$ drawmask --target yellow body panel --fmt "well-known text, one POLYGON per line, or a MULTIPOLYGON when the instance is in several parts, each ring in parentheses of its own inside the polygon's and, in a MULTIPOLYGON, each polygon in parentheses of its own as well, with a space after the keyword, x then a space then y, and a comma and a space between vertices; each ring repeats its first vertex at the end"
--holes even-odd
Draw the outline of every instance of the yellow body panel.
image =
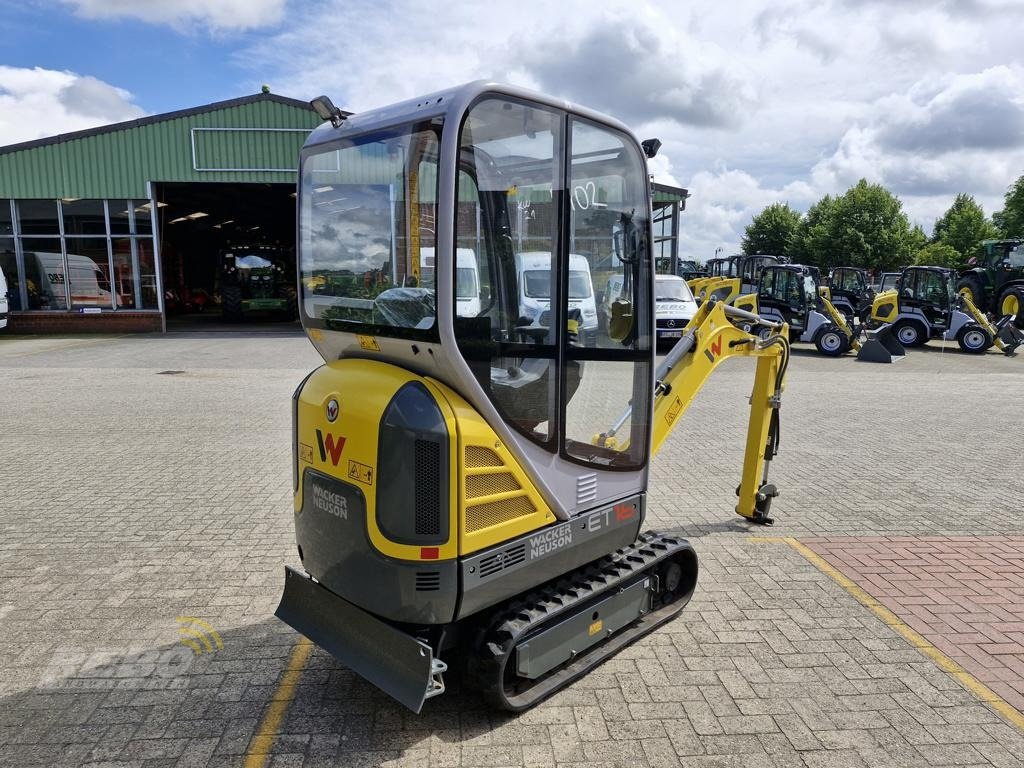
POLYGON ((753 314, 758 314, 758 305, 757 301, 758 295, 757 293, 751 293, 737 297, 733 303, 736 308, 749 312, 753 314))
POLYGON ((366 501, 367 535, 375 549, 386 556, 401 560, 421 560, 421 546, 391 542, 380 530, 376 521, 376 488, 389 479, 377 477, 380 419, 395 393, 408 382, 419 382, 430 392, 443 414, 449 435, 449 541, 439 546, 437 560, 450 559, 498 544, 554 522, 555 518, 524 470, 504 446, 486 421, 455 391, 433 379, 421 377, 394 365, 368 360, 348 359, 327 364, 310 376, 302 390, 298 405, 298 455, 300 482, 294 498, 296 515, 302 512, 302 471, 308 466, 360 488, 366 501), (327 420, 328 404, 333 398, 340 405, 334 423, 327 420))
POLYGON ((871 317, 875 322, 888 323, 894 322, 897 317, 899 312, 898 305, 898 293, 894 290, 882 292, 877 294, 873 301, 871 311, 871 317), (887 305, 891 305, 891 310, 887 312, 883 312, 883 308, 887 305))
POLYGON ((706 283, 700 287, 700 291, 694 297, 700 302, 710 298, 730 304, 738 297, 741 289, 741 281, 739 277, 716 277, 708 279, 706 283))
MULTIPOLYGON (((433 382, 398 367, 381 362, 357 359, 346 359, 327 364, 313 373, 303 387, 298 404, 297 434, 300 482, 295 497, 295 512, 300 515, 302 507, 302 473, 308 466, 360 488, 366 500, 367 535, 373 546, 383 555, 403 560, 421 560, 421 546, 394 543, 384 536, 376 523, 376 490, 379 483, 389 479, 377 477, 378 442, 381 417, 395 393, 408 382, 420 382, 432 392, 443 415, 450 435, 449 446, 450 488, 457 488, 459 466, 457 428, 454 413, 433 382), (338 415, 332 423, 327 419, 327 406, 332 397, 339 403, 338 415), (325 450, 320 452, 321 439, 325 450)), ((438 546, 438 560, 454 559, 458 553, 456 509, 458 505, 453 503, 450 510, 448 542, 438 546)))
POLYGON ((461 556, 496 545, 554 522, 555 518, 526 473, 503 444, 489 425, 472 406, 454 391, 442 384, 431 380, 431 384, 447 401, 454 414, 457 427, 457 453, 460 458, 458 477, 458 493, 452 495, 453 502, 457 500, 458 550, 461 556))

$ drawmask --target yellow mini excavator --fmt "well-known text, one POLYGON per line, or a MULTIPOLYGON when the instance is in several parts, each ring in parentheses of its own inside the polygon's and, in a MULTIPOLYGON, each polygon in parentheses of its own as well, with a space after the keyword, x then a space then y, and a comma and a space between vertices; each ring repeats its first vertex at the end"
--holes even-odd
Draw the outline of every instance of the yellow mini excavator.
POLYGON ((448 663, 460 663, 468 682, 496 706, 519 711, 550 695, 680 612, 696 587, 698 567, 694 549, 676 534, 642 532, 650 461, 710 374, 726 358, 754 357, 756 366, 736 512, 754 523, 768 523, 775 489, 766 476, 779 441, 779 404, 789 353, 785 326, 708 299, 660 365, 655 358, 650 184, 646 158, 657 152, 657 140, 639 143, 625 126, 598 113, 517 88, 477 82, 347 118, 323 96, 312 103, 326 123, 311 133, 302 151, 298 197, 298 282, 302 325, 325 362, 302 382, 294 394, 294 522, 301 568, 288 567, 278 616, 416 713, 427 699, 442 693, 448 663), (607 330, 584 334, 592 274, 616 278, 607 330), (737 328, 737 319, 772 332, 761 335, 737 328))

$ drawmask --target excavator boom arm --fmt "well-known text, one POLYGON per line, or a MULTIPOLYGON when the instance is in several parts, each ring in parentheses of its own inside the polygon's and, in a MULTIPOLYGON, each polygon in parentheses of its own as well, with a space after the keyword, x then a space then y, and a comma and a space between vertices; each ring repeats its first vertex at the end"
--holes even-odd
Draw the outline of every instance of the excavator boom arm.
POLYGON ((702 305, 681 339, 661 364, 657 372, 652 431, 653 435, 652 451, 656 453, 677 424, 713 371, 725 360, 737 357, 755 357, 757 362, 754 384, 750 400, 750 411, 741 480, 738 489, 737 513, 757 522, 771 522, 768 511, 776 489, 767 485, 767 469, 777 447, 780 399, 789 355, 785 324, 767 322, 757 316, 719 302, 710 301, 702 305), (762 340, 736 326, 730 318, 773 328, 777 334, 762 340))

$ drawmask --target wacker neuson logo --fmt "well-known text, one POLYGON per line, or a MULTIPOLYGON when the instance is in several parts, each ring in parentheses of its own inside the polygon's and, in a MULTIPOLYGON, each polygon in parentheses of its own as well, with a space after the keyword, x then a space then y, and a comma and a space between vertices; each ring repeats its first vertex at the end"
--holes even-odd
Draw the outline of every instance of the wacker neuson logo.
POLYGON ((534 536, 530 538, 530 558, 533 559, 544 555, 554 550, 572 543, 573 539, 572 525, 567 523, 534 536))
POLYGON ((348 520, 347 505, 347 501, 341 494, 327 490, 315 484, 312 485, 313 504, 314 508, 318 510, 337 517, 344 520, 348 520))

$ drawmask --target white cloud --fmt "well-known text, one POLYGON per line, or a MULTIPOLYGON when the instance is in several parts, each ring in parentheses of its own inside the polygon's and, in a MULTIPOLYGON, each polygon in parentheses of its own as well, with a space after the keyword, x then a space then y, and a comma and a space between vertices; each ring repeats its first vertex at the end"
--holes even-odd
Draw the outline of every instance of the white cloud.
POLYGON ((83 76, 72 72, 0 66, 0 146, 136 118, 146 113, 132 102, 131 93, 89 76, 83 76))
POLYGON ((278 23, 284 15, 285 0, 61 0, 66 4, 72 6, 78 15, 93 19, 116 18, 134 18, 150 23, 169 24, 176 27, 191 26, 208 26, 215 30, 243 30, 269 26, 278 23))
POLYGON ((608 112, 628 123, 641 138, 659 136, 664 146, 652 169, 658 181, 691 189, 681 235, 688 255, 705 259, 718 247, 737 250, 745 226, 762 206, 783 200, 802 210, 826 193, 841 193, 861 177, 885 184, 901 197, 911 218, 928 227, 960 191, 976 195, 989 212, 1000 205, 1002 192, 1024 169, 1015 141, 1024 132, 1019 29, 1024 18, 1024 3, 1005 0, 734 0, 728 3, 699 0, 686 4, 665 0, 582 0, 436 4, 399 0, 382 5, 339 0, 295 1, 278 28, 236 55, 236 62, 282 92, 302 99, 326 92, 343 108, 360 111, 475 79, 495 79, 539 89, 608 112))

